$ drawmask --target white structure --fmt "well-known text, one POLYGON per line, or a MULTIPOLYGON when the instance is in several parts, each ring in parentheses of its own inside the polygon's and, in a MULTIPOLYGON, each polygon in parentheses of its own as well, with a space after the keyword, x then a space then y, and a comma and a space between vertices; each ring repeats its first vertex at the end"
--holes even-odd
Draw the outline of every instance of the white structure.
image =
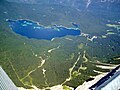
POLYGON ((94 90, 120 90, 120 71, 119 71, 116 73, 109 79, 101 85, 96 89, 94 90))
POLYGON ((8 76, 2 68, 0 65, 0 90, 19 90, 17 88, 8 76))
POLYGON ((89 88, 91 90, 120 90, 120 65, 118 65, 118 66, 105 76, 103 77, 96 83, 89 88))

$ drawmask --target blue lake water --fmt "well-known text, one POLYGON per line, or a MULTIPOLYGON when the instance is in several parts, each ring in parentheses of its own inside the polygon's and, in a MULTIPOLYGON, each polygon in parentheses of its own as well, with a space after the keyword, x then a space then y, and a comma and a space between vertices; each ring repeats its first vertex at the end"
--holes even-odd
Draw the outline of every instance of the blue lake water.
POLYGON ((28 20, 7 20, 9 23, 9 25, 15 33, 19 34, 23 36, 25 36, 29 38, 43 39, 50 40, 53 38, 59 37, 63 37, 67 35, 71 35, 73 36, 80 35, 81 33, 79 29, 77 28, 68 28, 61 26, 53 25, 55 26, 47 27, 43 26, 38 23, 28 20))

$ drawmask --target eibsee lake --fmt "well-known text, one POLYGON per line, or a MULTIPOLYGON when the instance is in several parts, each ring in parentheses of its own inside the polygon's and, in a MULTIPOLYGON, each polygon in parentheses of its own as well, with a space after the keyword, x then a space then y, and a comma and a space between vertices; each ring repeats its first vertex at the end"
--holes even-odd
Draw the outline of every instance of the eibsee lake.
POLYGON ((76 27, 77 28, 68 28, 61 26, 53 25, 55 26, 47 27, 43 26, 38 23, 28 20, 7 20, 9 23, 9 25, 15 33, 19 34, 23 36, 25 36, 29 38, 33 38, 40 39, 50 40, 57 37, 63 37, 67 35, 71 35, 74 36, 79 35, 81 34, 80 30, 76 27))

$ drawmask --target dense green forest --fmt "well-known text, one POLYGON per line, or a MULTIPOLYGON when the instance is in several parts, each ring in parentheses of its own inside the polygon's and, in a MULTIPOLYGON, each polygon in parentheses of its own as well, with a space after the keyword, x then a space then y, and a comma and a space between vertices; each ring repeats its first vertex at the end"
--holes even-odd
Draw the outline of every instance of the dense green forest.
POLYGON ((38 5, 20 4, 7 2, 2 0, 0 3, 0 64, 2 67, 17 86, 27 88, 33 88, 30 86, 34 85, 40 88, 44 88, 49 87, 60 84, 67 85, 75 88, 86 80, 90 78, 90 76, 95 76, 100 73, 94 72, 94 70, 102 72, 109 72, 111 69, 102 69, 96 65, 103 65, 108 66, 120 64, 120 35, 118 32, 120 29, 120 24, 113 22, 118 20, 119 16, 119 12, 113 12, 115 13, 109 12, 99 11, 99 13, 94 13, 94 11, 82 11, 80 12, 73 8, 65 6, 49 5, 45 4, 45 5, 40 4, 38 5), (93 37, 77 36, 67 36, 60 38, 56 38, 52 41, 46 40, 30 39, 24 36, 14 33, 9 26, 9 23, 5 19, 11 19, 15 20, 20 19, 27 19, 32 20, 38 22, 43 25, 47 26, 51 26, 55 24, 60 25, 68 27, 74 27, 70 22, 75 22, 81 27, 79 27, 82 33, 86 33, 88 34, 95 35, 99 38, 97 38, 92 41, 88 39, 93 37), (110 19, 112 23, 106 22, 110 19), (115 33, 117 34, 110 34, 110 32, 115 33), (48 51, 52 49, 52 51, 48 51))

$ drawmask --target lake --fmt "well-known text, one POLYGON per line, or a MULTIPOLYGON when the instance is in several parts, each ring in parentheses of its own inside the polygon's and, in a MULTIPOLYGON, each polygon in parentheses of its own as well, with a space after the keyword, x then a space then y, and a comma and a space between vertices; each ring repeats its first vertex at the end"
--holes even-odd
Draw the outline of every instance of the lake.
POLYGON ((22 20, 7 20, 8 23, 9 21, 9 25, 15 33, 19 34, 23 36, 25 36, 29 38, 33 38, 40 39, 50 40, 57 37, 63 37, 68 35, 77 36, 75 35, 80 35, 81 33, 79 29, 80 28, 75 27, 77 28, 67 28, 63 26, 59 26, 55 25, 47 27, 39 24, 40 23, 28 20, 24 20, 20 19, 22 20))

